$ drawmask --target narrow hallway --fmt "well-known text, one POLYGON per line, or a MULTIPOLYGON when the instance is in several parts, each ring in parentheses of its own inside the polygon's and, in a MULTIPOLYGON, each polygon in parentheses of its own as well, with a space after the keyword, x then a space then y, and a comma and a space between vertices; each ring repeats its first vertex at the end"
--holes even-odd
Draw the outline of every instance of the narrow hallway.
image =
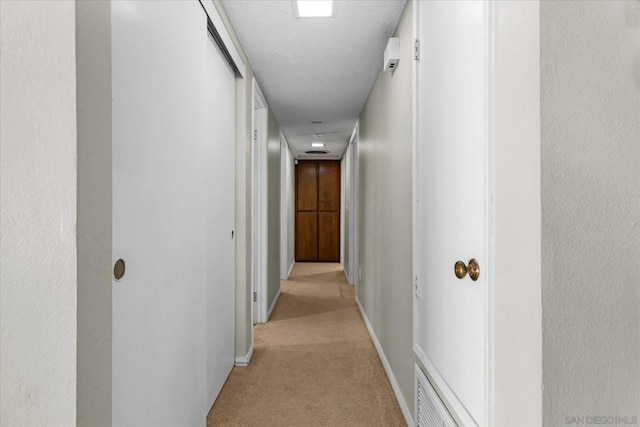
POLYGON ((250 366, 234 368, 207 418, 207 426, 231 425, 236 426, 296 426, 307 425, 358 426, 404 426, 405 422, 386 375, 354 300, 354 288, 347 284, 341 265, 329 263, 296 263, 289 280, 282 282, 281 295, 268 323, 255 325, 254 334, 254 353, 250 366))

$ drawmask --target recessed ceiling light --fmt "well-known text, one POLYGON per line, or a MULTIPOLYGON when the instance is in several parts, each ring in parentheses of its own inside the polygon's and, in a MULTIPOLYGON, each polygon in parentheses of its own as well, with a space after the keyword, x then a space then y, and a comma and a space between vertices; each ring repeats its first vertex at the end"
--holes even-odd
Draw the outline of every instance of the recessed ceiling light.
POLYGON ((311 146, 314 147, 324 147, 325 144, 321 142, 312 142, 311 146))
POLYGON ((297 16, 302 18, 305 17, 333 17, 333 0, 298 0, 295 1, 297 16))

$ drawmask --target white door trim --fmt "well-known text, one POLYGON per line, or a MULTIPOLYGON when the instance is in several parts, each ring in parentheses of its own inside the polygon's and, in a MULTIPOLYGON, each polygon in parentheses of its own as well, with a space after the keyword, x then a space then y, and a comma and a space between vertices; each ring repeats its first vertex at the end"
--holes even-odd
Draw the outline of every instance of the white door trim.
POLYGON ((349 142, 350 146, 350 150, 349 159, 350 163, 349 171, 350 175, 349 180, 350 185, 349 192, 349 235, 348 237, 350 254, 349 259, 349 271, 348 275, 352 285, 356 285, 356 296, 358 291, 359 273, 358 244, 358 232, 359 228, 358 211, 358 154, 359 124, 356 125, 349 142))
MULTIPOLYGON (((524 418, 540 425, 542 417, 542 352, 540 268, 541 263, 540 154, 540 33, 539 0, 530 2, 488 2, 488 50, 485 60, 487 75, 487 143, 488 221, 487 264, 483 271, 487 280, 487 292, 485 296, 487 337, 486 350, 486 416, 480 422, 491 426, 501 419, 505 425, 514 425, 524 418)), ((418 166, 418 96, 420 88, 417 61, 413 61, 413 221, 414 235, 420 235, 417 211, 423 201, 418 199, 420 178, 418 166)), ((427 2, 413 2, 413 35, 418 38, 418 9, 427 2)), ((436 385, 447 383, 431 375, 430 380, 445 401, 447 392, 436 385)), ((414 269, 424 261, 420 256, 418 241, 414 239, 414 269)), ((416 350, 418 360, 429 360, 416 350)), ((471 424, 457 418, 459 425, 471 424)), ((432 366, 426 373, 438 373, 432 366)), ((417 345, 414 326, 414 350, 417 345)))
POLYGON ((252 312, 253 324, 266 322, 267 310, 267 250, 268 246, 267 221, 268 184, 267 157, 268 113, 268 106, 265 98, 255 78, 253 78, 253 97, 252 120, 253 125, 252 146, 252 259, 251 277, 252 281, 252 292, 251 299, 253 308, 252 312))
MULTIPOLYGON (((346 149, 344 153, 340 162, 340 258, 339 256, 340 262, 344 268, 345 260, 345 241, 348 237, 345 232, 346 222, 346 177, 347 179, 346 172, 347 170, 345 160, 346 149)), ((349 271, 344 271, 348 278, 349 271)))
POLYGON ((200 2, 208 17, 211 21, 221 40, 231 57, 236 67, 241 78, 246 78, 246 66, 226 26, 213 0, 205 0, 200 2))
POLYGON ((287 208, 290 184, 287 172, 289 159, 288 146, 286 139, 282 133, 280 133, 281 155, 281 189, 280 194, 281 198, 280 221, 281 234, 280 249, 281 253, 280 258, 281 262, 280 271, 280 276, 281 280, 287 280, 289 267, 288 264, 289 257, 288 250, 288 242, 289 238, 288 227, 289 213, 287 208))

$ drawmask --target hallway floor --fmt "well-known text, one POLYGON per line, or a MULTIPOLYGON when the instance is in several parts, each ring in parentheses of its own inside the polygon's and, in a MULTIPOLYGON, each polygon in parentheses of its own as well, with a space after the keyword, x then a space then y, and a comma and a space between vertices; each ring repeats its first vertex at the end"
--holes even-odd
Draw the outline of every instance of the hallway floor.
POLYGON ((354 288, 348 285, 340 264, 318 263, 296 263, 289 280, 282 282, 280 298, 268 323, 256 325, 254 331, 254 353, 249 367, 234 367, 207 418, 207 426, 406 426, 405 422, 381 363, 354 300, 354 288))

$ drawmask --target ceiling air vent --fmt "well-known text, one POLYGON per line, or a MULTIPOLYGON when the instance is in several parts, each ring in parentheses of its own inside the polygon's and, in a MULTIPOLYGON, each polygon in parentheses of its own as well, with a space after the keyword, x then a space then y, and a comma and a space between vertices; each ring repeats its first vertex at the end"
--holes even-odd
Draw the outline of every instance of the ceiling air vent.
POLYGON ((306 154, 315 155, 322 155, 327 154, 330 152, 326 150, 310 150, 305 152, 306 154))

